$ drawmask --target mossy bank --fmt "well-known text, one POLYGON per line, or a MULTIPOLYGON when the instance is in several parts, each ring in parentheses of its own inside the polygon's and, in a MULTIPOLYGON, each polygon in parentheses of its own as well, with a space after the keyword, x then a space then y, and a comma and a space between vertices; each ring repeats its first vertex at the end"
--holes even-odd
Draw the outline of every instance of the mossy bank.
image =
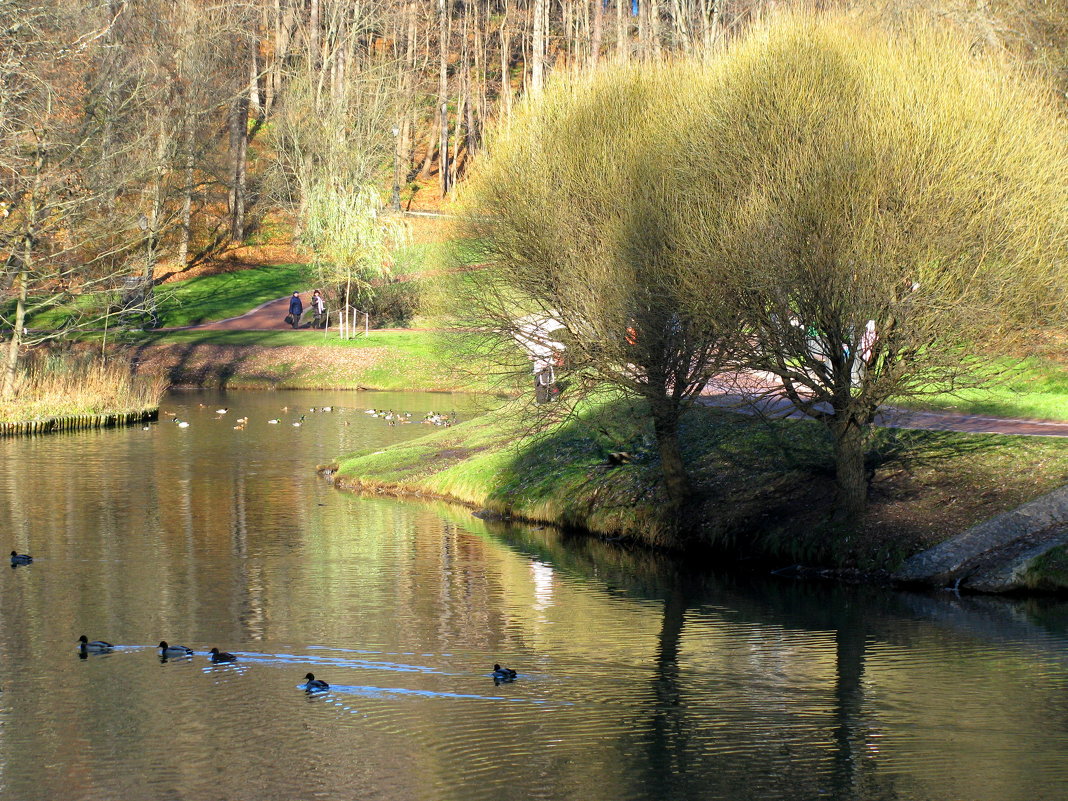
MULTIPOLYGON (((875 474, 868 512, 859 531, 843 532, 830 523, 834 490, 833 466, 823 428, 805 421, 762 422, 752 417, 703 407, 692 410, 681 425, 685 459, 698 492, 690 512, 696 537, 684 545, 718 561, 754 559, 781 564, 799 563, 875 572, 894 570, 904 558, 1068 481, 1068 441, 1031 438, 880 429, 873 441, 868 463, 875 474)), ((523 411, 523 401, 516 401, 476 419, 385 450, 351 455, 337 463, 335 482, 345 488, 440 497, 498 514, 542 522, 657 547, 680 548, 658 513, 665 499, 650 432, 634 421, 641 419, 632 403, 616 402, 592 405, 558 426, 545 426, 523 411)))

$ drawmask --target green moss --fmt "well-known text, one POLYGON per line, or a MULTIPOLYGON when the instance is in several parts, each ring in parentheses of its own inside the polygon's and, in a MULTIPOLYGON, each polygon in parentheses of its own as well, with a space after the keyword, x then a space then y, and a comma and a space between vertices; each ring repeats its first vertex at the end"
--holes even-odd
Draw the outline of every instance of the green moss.
POLYGON ((1024 585, 1035 590, 1054 592, 1063 592, 1068 591, 1068 546, 1061 546, 1051 550, 1034 560, 1022 578, 1024 585))

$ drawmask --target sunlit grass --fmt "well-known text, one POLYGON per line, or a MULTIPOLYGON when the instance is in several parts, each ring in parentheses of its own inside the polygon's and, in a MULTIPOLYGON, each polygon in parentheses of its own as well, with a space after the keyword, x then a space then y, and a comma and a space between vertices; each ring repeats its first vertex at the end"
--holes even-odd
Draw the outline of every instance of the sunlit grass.
POLYGON ((1052 360, 1028 359, 1011 365, 1011 369, 1004 366, 1005 359, 999 366, 1007 370, 1007 377, 983 389, 967 389, 952 393, 945 393, 893 401, 894 405, 912 408, 998 417, 1068 421, 1068 370, 1052 360))
POLYGON ((191 325, 233 317, 246 313, 264 303, 290 294, 294 291, 305 291, 311 287, 313 278, 308 265, 288 264, 249 268, 227 273, 196 277, 159 288, 158 311, 161 327, 173 327, 191 325))
MULTIPOLYGON (((878 479, 863 534, 842 539, 828 523, 833 495, 833 458, 825 429, 810 421, 781 420, 769 425, 747 415, 697 407, 684 418, 681 433, 684 455, 700 499, 691 508, 699 535, 707 546, 773 559, 891 569, 905 556, 1068 481, 1068 443, 1062 440, 918 431, 881 431, 872 444, 871 461, 878 479)), ((588 405, 558 429, 539 430, 517 400, 476 419, 382 450, 352 455, 340 461, 338 476, 343 486, 438 496, 497 512, 662 546, 668 537, 660 512, 664 499, 654 441, 637 405, 622 401, 588 405), (633 461, 613 467, 607 457, 613 451, 630 452, 633 461)))

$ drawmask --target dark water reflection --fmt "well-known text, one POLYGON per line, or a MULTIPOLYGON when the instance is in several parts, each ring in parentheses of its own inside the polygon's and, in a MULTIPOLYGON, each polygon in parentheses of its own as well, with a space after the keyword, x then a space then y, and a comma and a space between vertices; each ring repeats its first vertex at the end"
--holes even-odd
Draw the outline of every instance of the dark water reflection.
POLYGON ((935 598, 855 588, 695 574, 654 556, 528 527, 484 523, 459 508, 337 493, 312 470, 338 453, 420 435, 423 425, 390 426, 361 412, 365 404, 423 413, 467 409, 471 402, 438 395, 361 395, 338 393, 179 394, 164 406, 191 424, 1 441, 0 498, 12 548, 33 553, 37 562, 0 575, 0 797, 14 799, 809 799, 1068 799, 1068 607, 1061 603, 935 598), (81 633, 124 645, 113 654, 78 659, 75 643, 81 633), (153 646, 162 638, 196 648, 193 659, 160 661, 153 646), (298 687, 309 670, 332 684, 330 693, 308 696, 298 687), (520 670, 518 682, 496 686, 489 674, 495 660, 520 670), (233 665, 212 665, 203 654, 213 646, 239 654, 233 665), (325 404, 343 408, 328 414, 306 411, 325 404), (232 427, 245 413, 251 419, 243 432, 232 427), (222 404, 232 409, 219 421, 213 411, 222 404))

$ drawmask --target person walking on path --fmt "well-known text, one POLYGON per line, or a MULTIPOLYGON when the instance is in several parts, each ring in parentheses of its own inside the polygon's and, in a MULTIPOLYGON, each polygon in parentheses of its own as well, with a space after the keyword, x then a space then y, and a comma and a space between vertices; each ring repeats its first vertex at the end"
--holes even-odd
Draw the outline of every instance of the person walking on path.
POLYGON ((324 315, 325 313, 325 303, 319 289, 313 290, 312 303, 312 308, 314 315, 313 324, 313 328, 318 329, 325 327, 324 315))
POLYGON ((289 313, 292 319, 291 325, 294 329, 298 329, 300 325, 300 319, 303 312, 303 305, 298 292, 294 292, 290 300, 289 313))

